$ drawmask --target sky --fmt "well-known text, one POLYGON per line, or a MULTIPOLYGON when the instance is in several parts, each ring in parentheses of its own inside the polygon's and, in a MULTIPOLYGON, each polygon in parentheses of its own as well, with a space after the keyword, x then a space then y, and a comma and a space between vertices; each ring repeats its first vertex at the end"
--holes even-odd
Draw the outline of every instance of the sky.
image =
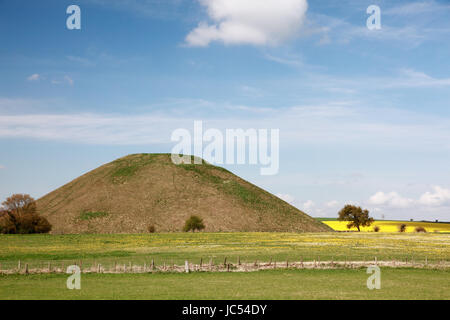
POLYGON ((193 131, 194 121, 202 120, 204 128, 280 129, 280 165, 278 174, 264 177, 255 165, 224 165, 227 169, 276 195, 313 216, 334 217, 345 204, 355 204, 368 209, 376 219, 450 220, 450 2, 442 0, 395 1, 373 0, 263 0, 72 0, 14 1, 0 0, 0 201, 14 193, 27 193, 38 198, 102 164, 132 153, 170 153, 174 145, 170 134, 179 127, 193 131), (81 8, 81 29, 68 30, 66 8, 74 4, 81 8), (366 25, 370 4, 380 7, 381 29, 369 30, 366 25))

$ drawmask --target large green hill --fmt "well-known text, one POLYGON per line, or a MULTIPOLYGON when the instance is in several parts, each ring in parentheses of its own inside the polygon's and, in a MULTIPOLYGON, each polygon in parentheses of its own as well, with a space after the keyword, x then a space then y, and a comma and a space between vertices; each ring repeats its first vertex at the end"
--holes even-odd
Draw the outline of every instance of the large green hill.
POLYGON ((206 227, 205 231, 213 232, 222 231, 274 231, 311 232, 332 231, 329 227, 314 219, 275 196, 242 179, 223 168, 204 163, 200 165, 174 165, 169 154, 136 154, 124 157, 102 166, 78 178, 38 200, 38 209, 53 225, 53 233, 139 233, 146 232, 149 225, 154 225, 157 232, 180 231, 189 216, 195 214, 203 217, 206 227))

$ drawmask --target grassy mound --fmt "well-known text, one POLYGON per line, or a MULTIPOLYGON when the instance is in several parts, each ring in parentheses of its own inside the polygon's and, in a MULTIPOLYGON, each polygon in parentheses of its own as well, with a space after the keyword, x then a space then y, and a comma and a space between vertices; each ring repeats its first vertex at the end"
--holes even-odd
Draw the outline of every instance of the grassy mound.
POLYGON ((271 231, 294 232, 319 232, 332 230, 328 226, 314 219, 275 196, 240 178, 223 168, 204 163, 200 165, 173 165, 169 154, 136 154, 124 157, 102 166, 78 178, 38 200, 38 210, 53 224, 53 233, 144 233, 149 225, 154 225, 157 232, 172 232, 181 230, 186 219, 193 214, 203 217, 207 232, 230 231, 271 231))

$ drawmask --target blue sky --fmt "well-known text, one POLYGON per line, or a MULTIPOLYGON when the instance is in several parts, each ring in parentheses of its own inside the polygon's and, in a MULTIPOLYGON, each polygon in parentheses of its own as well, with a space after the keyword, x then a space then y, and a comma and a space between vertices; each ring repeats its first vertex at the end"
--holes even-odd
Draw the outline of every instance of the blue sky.
POLYGON ((334 216, 345 203, 354 203, 368 208, 375 217, 390 219, 431 219, 450 220, 450 42, 450 3, 446 1, 355 1, 265 0, 263 6, 255 0, 160 0, 0 1, 0 200, 13 193, 29 193, 37 198, 101 164, 130 153, 145 152, 170 152, 174 144, 169 137, 176 128, 192 129, 194 120, 202 120, 208 128, 280 128, 280 172, 274 176, 259 176, 259 167, 228 165, 228 169, 279 196, 315 216, 334 216), (66 8, 73 3, 81 7, 81 30, 68 30, 66 8), (382 30, 368 30, 366 8, 373 4, 380 6, 382 30))

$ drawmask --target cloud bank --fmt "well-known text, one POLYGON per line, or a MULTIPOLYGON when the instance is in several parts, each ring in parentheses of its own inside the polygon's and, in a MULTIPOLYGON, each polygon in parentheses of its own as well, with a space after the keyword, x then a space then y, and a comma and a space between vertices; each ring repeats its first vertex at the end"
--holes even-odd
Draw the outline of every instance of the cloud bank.
POLYGON ((428 191, 424 193, 417 199, 406 198, 402 196, 396 192, 385 193, 380 191, 373 195, 369 200, 369 204, 391 208, 399 208, 403 209, 412 208, 420 206, 425 207, 429 207, 450 206, 450 190, 439 186, 433 186, 432 191, 428 191))

